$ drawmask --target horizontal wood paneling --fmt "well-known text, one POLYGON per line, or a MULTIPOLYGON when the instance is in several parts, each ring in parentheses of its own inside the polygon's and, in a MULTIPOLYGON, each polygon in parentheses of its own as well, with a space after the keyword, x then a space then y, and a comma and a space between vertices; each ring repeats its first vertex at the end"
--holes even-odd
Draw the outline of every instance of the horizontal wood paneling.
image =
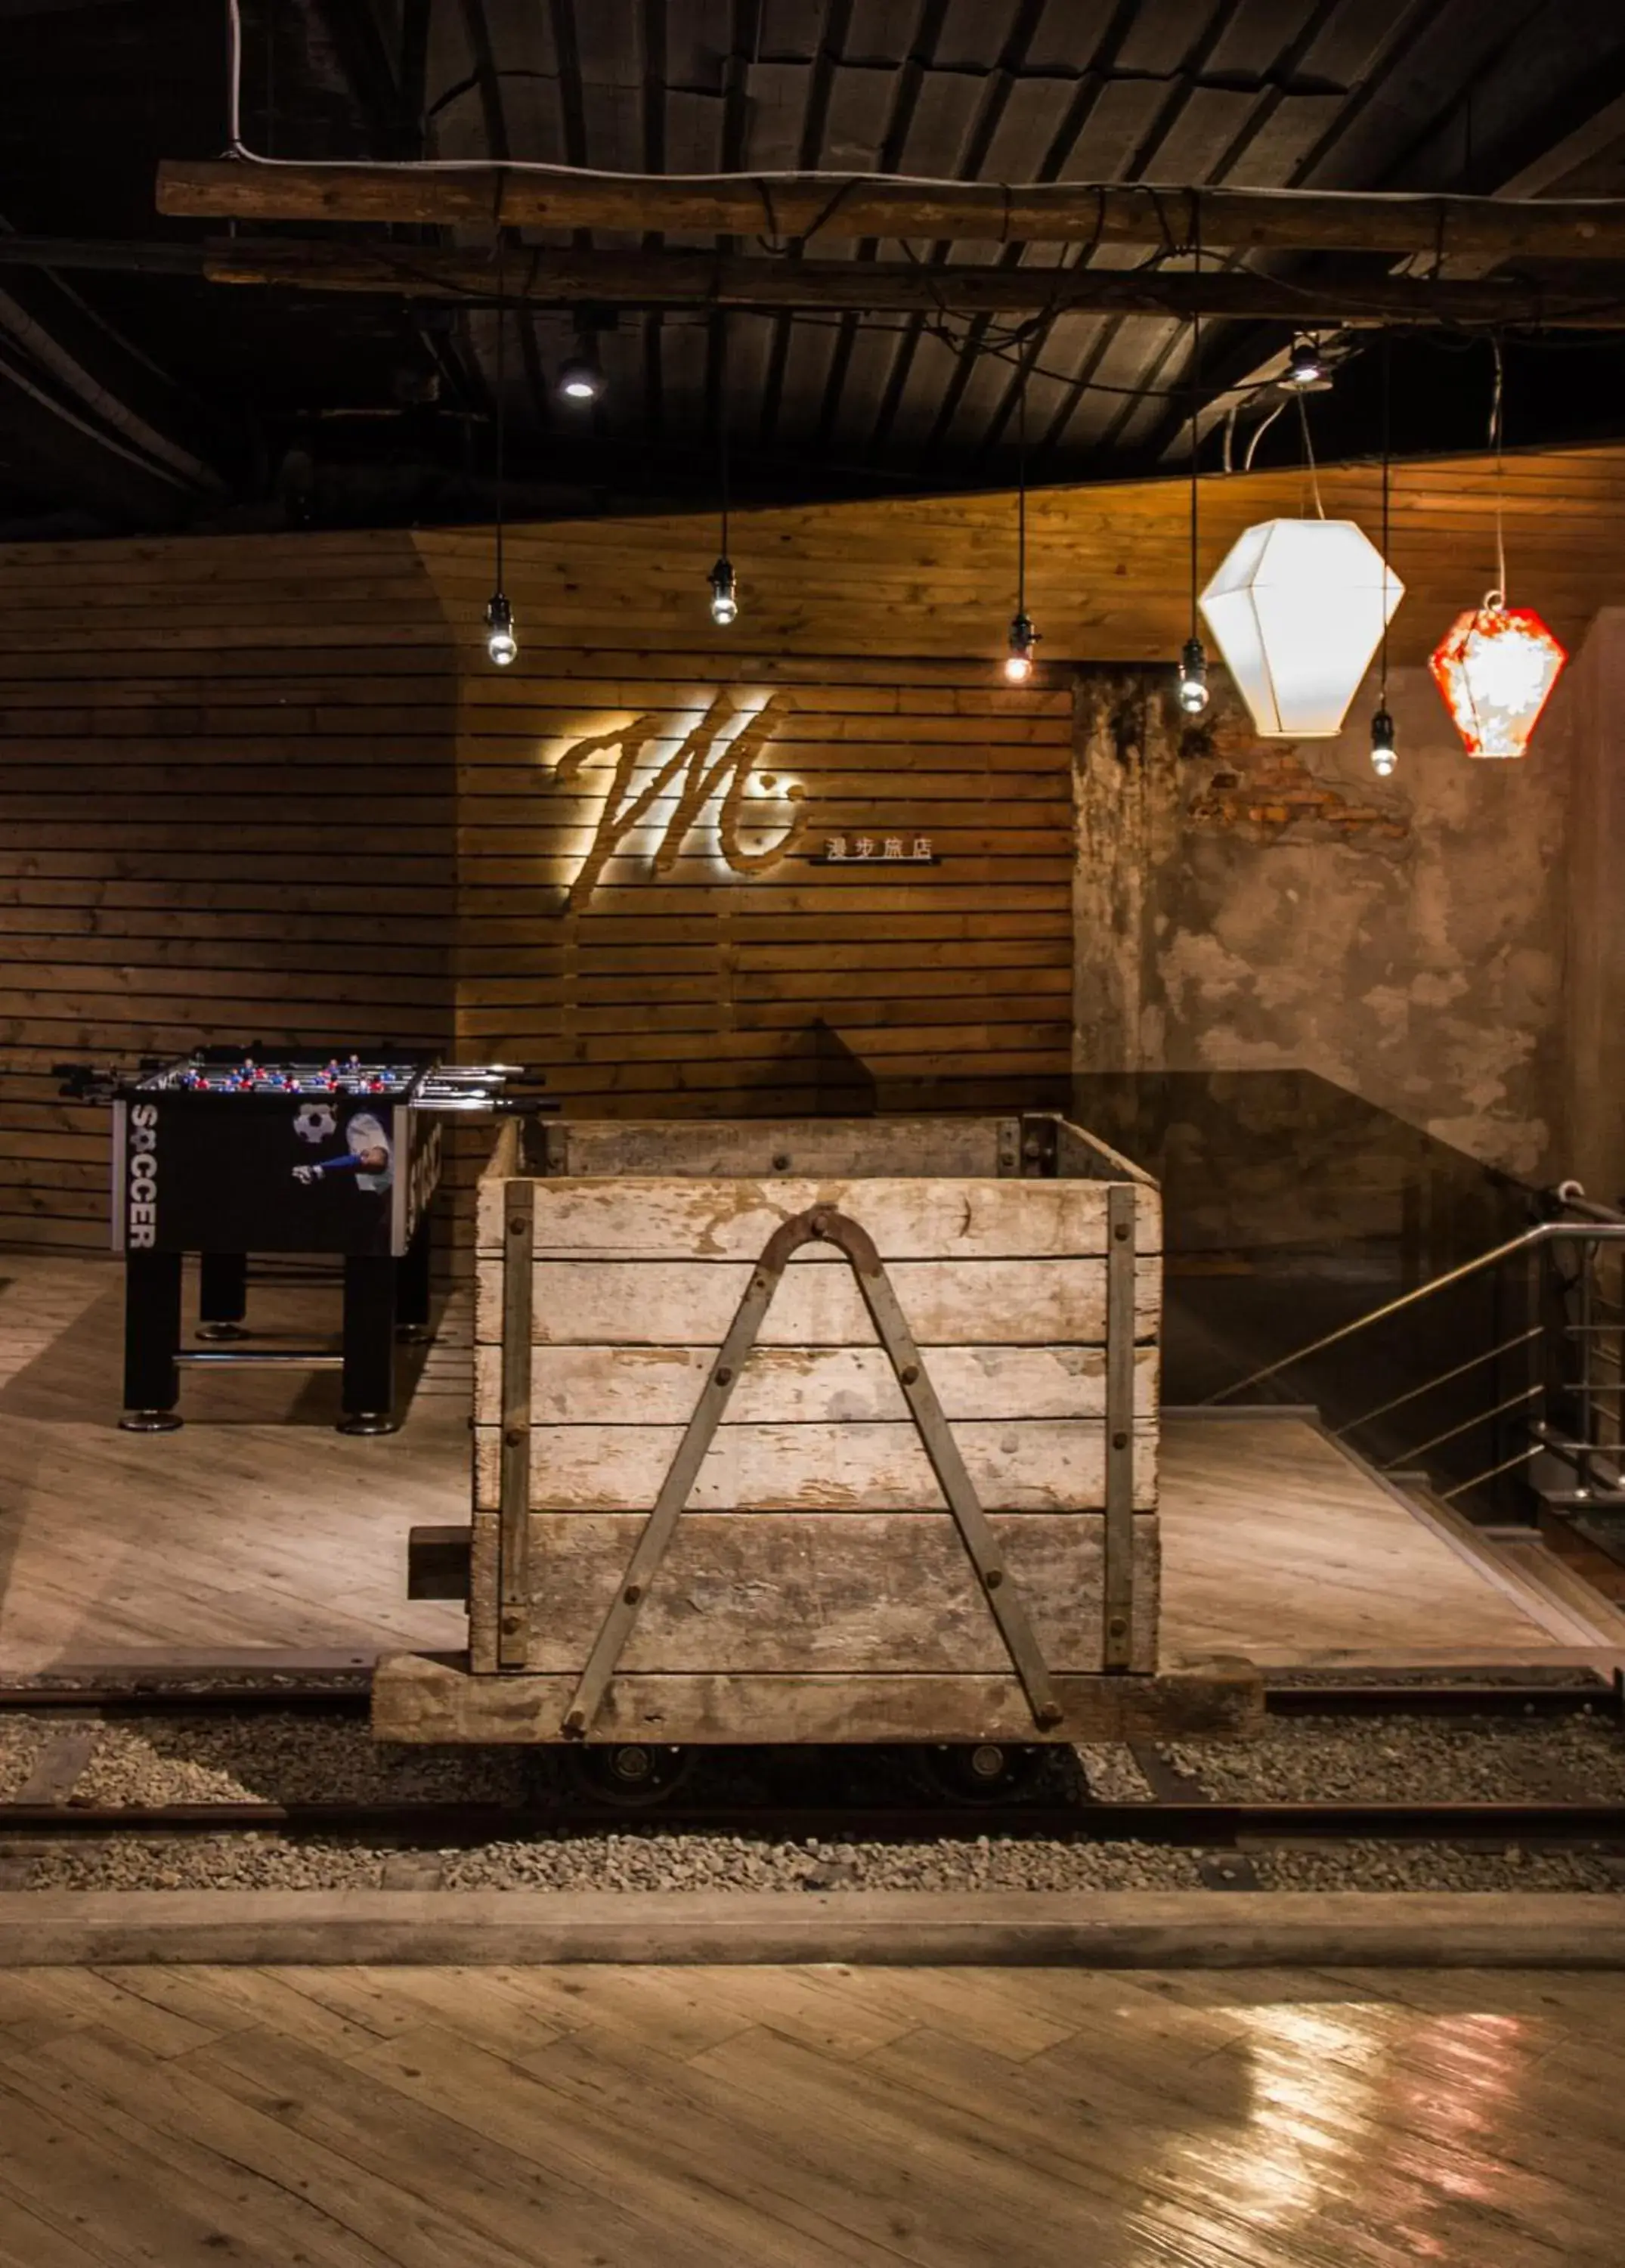
POLYGON ((201 1042, 262 1040, 268 1050, 336 1043, 444 1049, 453 1031, 454 756, 459 665, 436 594, 407 535, 8 549, 0 567, 0 1239, 100 1247, 108 1241, 107 1113, 62 1102, 49 1065, 62 1058, 125 1064, 201 1042), (374 644, 384 613, 410 667, 379 674, 374 644))
MULTIPOLYGON (((684 1514, 628 1643, 621 1673, 710 1674, 758 1670, 788 1681, 798 1672, 841 1670, 857 1677, 901 1672, 923 1680, 922 1712, 929 1720, 937 1680, 945 1675, 999 1674, 1010 1660, 958 1533, 946 1512, 897 1515, 761 1513, 742 1518, 696 1510, 684 1514)), ((993 1515, 990 1525, 1051 1669, 1089 1672, 1100 1667, 1102 1518, 1098 1514, 993 1515)), ((581 1669, 643 1522, 638 1514, 532 1514, 528 1558, 545 1610, 535 1616, 527 1667, 539 1672, 581 1669)), ((1158 1575, 1157 1519, 1144 1514, 1135 1520, 1132 1668, 1155 1667, 1158 1575)), ((474 1525, 474 1583, 489 1580, 496 1543, 496 1517, 481 1513, 474 1525)), ((477 1624, 474 1668, 495 1667, 481 1658, 477 1624)), ((735 1728, 754 1722, 741 1712, 735 1728)))
MULTIPOLYGON (((1104 1344, 1107 1265, 1104 1259, 898 1261, 887 1271, 920 1345, 1104 1344)), ((548 1344, 685 1346, 694 1341, 720 1346, 753 1272, 749 1262, 688 1261, 539 1261, 534 1270, 533 1329, 537 1342, 548 1344)), ((850 1269, 835 1256, 805 1253, 790 1262, 761 1326, 761 1344, 851 1347, 873 1343, 873 1327, 850 1269)), ((481 1258, 476 1264, 475 1336, 482 1344, 501 1339, 501 1263, 481 1258)), ((1148 1256, 1136 1262, 1136 1338, 1149 1338, 1158 1327, 1161 1259, 1148 1256)))
MULTIPOLYGON (((536 1184, 534 1246, 538 1258, 661 1259, 679 1252, 710 1260, 755 1259, 778 1227, 820 1206, 857 1219, 884 1261, 1099 1256, 1107 1249, 1107 1186, 1099 1182, 906 1178, 902 1159, 866 1178, 809 1179, 788 1173, 773 1179, 652 1179, 629 1195, 612 1167, 602 1179, 576 1178, 536 1184)), ((502 1183, 490 1180, 480 1195, 476 1235, 481 1254, 501 1252, 503 1241, 502 1183)), ((1156 1193, 1145 1191, 1137 1208, 1136 1248, 1145 1253, 1161 1248, 1156 1193)), ((803 1258, 835 1258, 812 1246, 803 1258)))
MULTIPOLYGON (((686 1425, 698 1403, 715 1362, 715 1351, 700 1348, 543 1345, 532 1349, 532 1410, 537 1424, 686 1425)), ((945 1346, 932 1351, 930 1379, 948 1420, 1099 1418, 1105 1410, 1105 1349, 1070 1346, 945 1346)), ((806 1349, 757 1347, 746 1362, 721 1422, 724 1425, 883 1420, 907 1423, 908 1408, 881 1348, 806 1349)), ((474 1415, 476 1425, 497 1425, 502 1417, 501 1348, 484 1344, 475 1347, 474 1415)), ((1136 1349, 1136 1410, 1146 1417, 1156 1410, 1159 1350, 1147 1344, 1136 1349)))
MULTIPOLYGON (((538 532, 507 578, 521 627, 521 659, 509 673, 470 666, 459 730, 459 1027, 460 1049, 541 1060, 572 1112, 661 1115, 802 1112, 820 1108, 843 1046, 886 1092, 945 1076, 1022 1077, 1064 1073, 1070 1051, 1071 694, 1064 683, 1009 689, 976 663, 796 657, 744 649, 561 653, 572 618, 556 608, 557 547, 538 532), (732 844, 734 866, 768 854, 762 872, 732 870, 722 788, 685 807, 684 782, 723 754, 710 742, 683 767, 684 744, 767 703, 772 729, 752 759, 748 815, 732 844), (830 836, 912 839, 923 833, 944 863, 910 867, 810 866, 830 836), (636 810, 636 823, 592 850, 607 812, 636 810), (571 775, 572 747, 628 734, 571 775), (795 821, 798 845, 780 865, 770 852, 795 821), (598 877, 588 892, 577 880, 589 855, 598 877)), ((628 561, 638 593, 663 585, 668 542, 639 535, 628 561)), ((451 615, 461 610, 467 567, 436 539, 423 539, 451 615)), ((606 614, 617 636, 632 602, 606 614)))
MULTIPOLYGON (((750 1514, 768 1510, 846 1513, 945 1509, 946 1505, 913 1422, 870 1422, 845 1417, 826 1423, 764 1424, 739 1422, 718 1431, 688 1498, 695 1509, 750 1514)), ((960 1421, 953 1432, 973 1485, 984 1509, 1026 1513, 1072 1511, 1102 1506, 1105 1496, 1105 1425, 1099 1418, 1038 1418, 1004 1414, 996 1421, 960 1421)), ((684 1427, 572 1422, 532 1426, 532 1505, 537 1510, 647 1512, 658 1496, 683 1438, 684 1427)), ((482 1511, 499 1508, 500 1427, 481 1425, 475 1432, 475 1506, 482 1511)), ((1134 1499, 1136 1508, 1153 1510, 1157 1502, 1154 1420, 1137 1429, 1134 1499)))
MULTIPOLYGON (((666 518, 511 529, 507 557, 521 657, 508 673, 489 665, 479 626, 492 573, 489 530, 173 539, 0 548, 0 1237, 99 1245, 106 1236, 102 1119, 59 1101, 48 1067, 61 1057, 161 1054, 200 1037, 443 1044, 539 1063, 568 1108, 588 1115, 763 1115, 829 1104, 832 1033, 870 1067, 881 1102, 949 1074, 967 1103, 1007 1101, 1011 1083, 1063 1074, 1070 1060, 1071 662, 1166 660, 1185 634, 1187 493, 1180 481, 1032 497, 1027 590, 1046 660, 1025 688, 998 676, 1013 579, 1013 501, 999 494, 736 514, 741 619, 724 632, 705 613, 711 521, 666 518), (564 904, 604 807, 614 759, 558 777, 571 743, 641 717, 657 719, 623 789, 643 793, 696 713, 739 696, 776 703, 755 770, 805 793, 749 798, 744 846, 760 850, 799 810, 811 847, 830 834, 930 834, 945 863, 928 869, 728 868, 715 795, 658 862, 676 795, 668 786, 570 909, 564 904)), ((1625 451, 1598 449, 1508 458, 1504 506, 1518 587, 1570 644, 1625 585, 1625 451)), ((1391 556, 1408 591, 1393 624, 1393 659, 1418 659, 1492 576, 1496 483, 1476 458, 1395 471, 1391 556)), ((1300 478, 1289 471, 1203 482, 1202 575, 1249 520, 1301 509, 1300 478)), ((1376 470, 1326 468, 1325 509, 1376 525, 1376 470)), ((452 1179, 466 1188, 481 1140, 454 1142, 452 1179)))

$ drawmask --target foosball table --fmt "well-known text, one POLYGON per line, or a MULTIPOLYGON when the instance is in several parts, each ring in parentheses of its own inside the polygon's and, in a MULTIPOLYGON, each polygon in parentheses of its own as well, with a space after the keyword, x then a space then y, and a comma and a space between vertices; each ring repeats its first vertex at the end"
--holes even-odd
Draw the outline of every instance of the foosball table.
POLYGON ((73 1093, 112 1102, 112 1245, 125 1259, 124 1429, 148 1432, 174 1430, 183 1371, 232 1364, 342 1371, 340 1431, 371 1435, 396 1428, 396 1344, 425 1334, 430 1314, 430 1206, 440 1177, 445 1119, 537 1108, 533 1097, 508 1091, 515 1082, 537 1083, 516 1065, 444 1065, 422 1054, 340 1052, 273 1062, 252 1049, 207 1048, 126 1077, 63 1065, 73 1093), (342 1263, 343 1316, 340 1349, 255 1346, 246 1322, 250 1255, 328 1255, 342 1263), (199 1347, 181 1348, 183 1270, 187 1254, 200 1257, 199 1347))

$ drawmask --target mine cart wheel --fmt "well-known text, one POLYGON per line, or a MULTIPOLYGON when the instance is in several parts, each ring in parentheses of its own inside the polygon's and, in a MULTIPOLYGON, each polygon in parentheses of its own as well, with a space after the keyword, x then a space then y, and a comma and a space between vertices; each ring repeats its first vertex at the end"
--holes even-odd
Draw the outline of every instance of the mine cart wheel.
POLYGON ((916 1762, 932 1791, 955 1800, 970 1804, 996 1803, 1015 1800, 1031 1792, 1040 1775, 1044 1759, 1041 1747, 984 1742, 977 1744, 942 1744, 920 1749, 916 1762))
POLYGON ((573 1747, 565 1751, 566 1773, 577 1790, 619 1809, 640 1809, 657 1806, 668 1798, 689 1774, 694 1760, 691 1750, 666 1744, 614 1743, 573 1747))

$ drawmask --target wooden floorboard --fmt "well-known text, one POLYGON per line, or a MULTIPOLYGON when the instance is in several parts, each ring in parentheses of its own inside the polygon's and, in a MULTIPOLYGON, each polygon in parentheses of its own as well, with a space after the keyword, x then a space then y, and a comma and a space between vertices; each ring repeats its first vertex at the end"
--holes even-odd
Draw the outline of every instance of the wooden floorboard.
MULTIPOLYGON (((181 1433, 137 1437, 117 1431, 122 1283, 108 1261, 0 1253, 0 1672, 185 1651, 196 1659, 276 1651, 371 1658, 380 1651, 460 1647, 467 1626, 457 1605, 406 1600, 406 1537, 411 1525, 459 1523, 468 1518, 469 1314, 452 1300, 415 1381, 402 1432, 386 1440, 349 1440, 333 1432, 338 1382, 334 1373, 210 1373, 185 1380, 181 1433)), ((1498 1583, 1301 1418, 1173 1414, 1163 1443, 1163 1660, 1167 1663, 1230 1650, 1269 1664, 1364 1660, 1537 1660, 1585 1644, 1585 1630, 1529 1590, 1498 1583)), ((337 1326, 337 1288, 277 1285, 254 1293, 252 1322, 305 1338, 337 1326)))
POLYGON ((827 2263, 917 2264, 927 2268, 1618 2268, 1625 1977, 1500 1972, 856 1970, 114 1969, 0 1972, 0 2264, 42 2268, 210 2259, 337 2268, 818 2268, 827 2263))

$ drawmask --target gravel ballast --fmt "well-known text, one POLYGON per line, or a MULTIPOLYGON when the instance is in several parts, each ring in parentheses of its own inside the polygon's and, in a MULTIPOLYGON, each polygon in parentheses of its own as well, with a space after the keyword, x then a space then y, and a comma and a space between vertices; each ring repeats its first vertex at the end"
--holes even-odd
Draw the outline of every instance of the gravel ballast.
POLYGON ((33 1772, 44 1737, 41 1728, 29 1720, 0 1718, 0 1801, 14 1799, 33 1772))
MULTIPOLYGON (((323 1838, 179 1837, 150 1840, 129 1837, 52 1846, 7 1863, 18 1869, 6 1886, 28 1890, 441 1889, 445 1890, 769 1892, 1189 1890, 1202 1887, 1202 1862, 1203 1852, 1154 1845, 1001 1838, 996 1836, 907 1844, 805 1843, 651 1830, 540 1837, 413 1856, 410 1872, 402 1874, 401 1852, 323 1838)), ((1362 1842, 1321 1848, 1251 1849, 1246 1855, 1258 1889, 1621 1892, 1625 1868, 1600 1852, 1362 1842)))
POLYGON ((77 1801, 142 1806, 218 1801, 279 1803, 461 1800, 500 1802, 518 1800, 526 1790, 526 1751, 516 1749, 434 1749, 375 1744, 365 1720, 334 1720, 272 1713, 241 1719, 169 1719, 101 1726, 92 1756, 74 1791, 77 1801))
POLYGON ((1260 1738, 1244 1742, 1179 1742, 1161 1747, 1162 1757, 1217 1800, 1273 1801, 1401 1800, 1417 1802, 1529 1800, 1625 1801, 1625 1734, 1616 1718, 1585 1712, 1559 1719, 1431 1719, 1422 1717, 1271 1719, 1260 1738))
MULTIPOLYGON (((0 1859, 4 1887, 40 1890, 443 1889, 446 1890, 998 1891, 1179 1890, 1201 1887, 1204 1852, 1148 1843, 999 1834, 996 1810, 967 1808, 963 1831, 938 1840, 869 1841, 857 1817, 843 1839, 802 1841, 775 1835, 663 1828, 658 1814, 571 1829, 522 1829, 478 1846, 406 1851, 320 1836, 135 1835, 13 1845, 0 1859)), ((1157 1751, 1162 1763, 1216 1800, 1625 1800, 1625 1735, 1616 1718, 1601 1712, 1562 1718, 1276 1718, 1255 1742, 1168 1743, 1157 1751)), ((526 1749, 415 1749, 376 1745, 364 1720, 274 1712, 241 1717, 182 1716, 100 1723, 70 1800, 105 1805, 469 1801, 505 1805, 546 1796, 552 1764, 526 1749)), ((1625 1888, 1625 1859, 1597 1852, 1368 1842, 1248 1849, 1247 1867, 1260 1889, 1617 1891, 1625 1888)), ((1065 1751, 1046 1767, 1048 1800, 1086 1786, 1096 1800, 1152 1802, 1155 1793, 1128 1748, 1107 1744, 1077 1750, 1080 1782, 1065 1751)), ((85 1722, 0 1716, 0 1800, 11 1800, 36 1774, 85 1738, 85 1722)), ((702 1756, 694 1777, 734 1803, 783 1794, 819 1764, 756 1751, 702 1756)), ((921 1799, 916 1767, 874 1751, 838 1767, 877 1804, 921 1799)))

